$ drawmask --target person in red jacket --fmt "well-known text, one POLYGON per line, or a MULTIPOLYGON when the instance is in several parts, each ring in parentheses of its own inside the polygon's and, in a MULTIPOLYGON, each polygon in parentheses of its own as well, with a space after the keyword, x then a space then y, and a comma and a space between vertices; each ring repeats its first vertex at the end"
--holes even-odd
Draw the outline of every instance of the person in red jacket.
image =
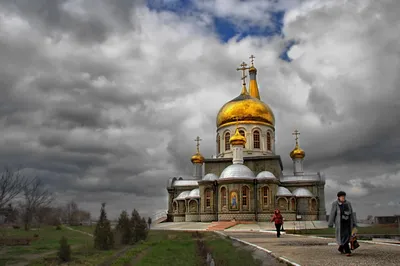
POLYGON ((280 236, 280 234, 281 228, 283 224, 283 216, 281 214, 279 209, 276 209, 274 212, 274 214, 271 220, 271 222, 275 222, 275 225, 278 239, 280 236))

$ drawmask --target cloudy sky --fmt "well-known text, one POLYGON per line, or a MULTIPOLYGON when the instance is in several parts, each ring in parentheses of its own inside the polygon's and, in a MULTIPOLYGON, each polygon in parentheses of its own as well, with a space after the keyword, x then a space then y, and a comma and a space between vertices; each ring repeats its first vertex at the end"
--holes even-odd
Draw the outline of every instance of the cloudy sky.
POLYGON ((327 176, 326 199, 330 203, 339 189, 346 190, 360 216, 400 213, 400 106, 400 16, 400 2, 396 0, 327 0, 315 1, 287 0, 283 1, 249 0, 180 0, 28 0, 0 0, 0 164, 24 168, 26 172, 38 174, 57 195, 60 203, 73 199, 97 216, 101 201, 107 202, 109 215, 114 216, 122 210, 136 208, 144 214, 150 214, 166 208, 166 182, 170 176, 191 175, 190 157, 196 149, 194 139, 198 134, 202 139, 201 150, 208 158, 215 153, 215 117, 220 107, 241 92, 240 74, 234 69, 254 53, 261 96, 273 109, 276 119, 277 153, 281 155, 286 173, 290 175, 292 168, 289 153, 295 143, 291 132, 296 128, 301 131, 300 144, 306 152, 305 168, 307 172, 323 171, 327 176))

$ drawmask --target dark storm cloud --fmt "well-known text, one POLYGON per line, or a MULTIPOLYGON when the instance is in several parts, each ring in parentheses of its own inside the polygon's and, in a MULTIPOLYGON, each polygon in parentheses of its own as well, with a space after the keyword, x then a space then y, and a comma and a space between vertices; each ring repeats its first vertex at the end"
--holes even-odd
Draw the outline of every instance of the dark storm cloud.
MULTIPOLYGON (((294 144, 291 133, 296 127, 302 132, 301 145, 306 151, 305 167, 307 172, 324 171, 327 175, 327 202, 340 189, 345 189, 355 198, 360 210, 368 210, 375 201, 386 207, 397 196, 400 182, 396 182, 399 171, 399 123, 397 119, 400 100, 398 67, 399 43, 390 25, 397 25, 398 19, 393 12, 397 6, 386 9, 368 0, 361 14, 339 5, 307 11, 305 15, 295 14, 293 22, 285 25, 285 38, 300 40, 293 48, 303 50, 303 55, 289 63, 280 61, 279 56, 286 39, 250 37, 222 45, 206 22, 213 18, 206 14, 200 23, 199 17, 176 16, 168 12, 148 12, 143 1, 125 0, 47 1, 43 0, 13 1, 0 0, 0 123, 2 127, 0 138, 0 164, 22 165, 27 172, 37 174, 56 192, 60 201, 76 198, 97 212, 101 201, 106 201, 116 214, 121 209, 139 205, 148 211, 166 208, 166 182, 169 177, 192 175, 190 157, 195 151, 194 138, 198 135, 203 139, 200 148, 205 158, 215 154, 215 116, 221 106, 240 93, 240 74, 234 69, 251 54, 255 53, 261 97, 272 106, 277 120, 277 149, 281 154, 287 174, 291 172, 292 163, 288 155, 294 144), (351 19, 359 15, 360 21, 351 19)), ((249 15, 229 5, 226 12, 242 18, 249 15)))

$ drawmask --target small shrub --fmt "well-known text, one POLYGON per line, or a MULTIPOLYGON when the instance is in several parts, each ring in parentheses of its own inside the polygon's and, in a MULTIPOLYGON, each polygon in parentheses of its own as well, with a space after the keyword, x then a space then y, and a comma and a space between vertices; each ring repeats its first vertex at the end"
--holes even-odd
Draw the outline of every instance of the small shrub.
POLYGON ((34 234, 34 238, 38 238, 40 236, 38 234, 34 234))
POLYGON ((62 230, 61 226, 59 225, 57 225, 56 228, 56 230, 62 230))
POLYGON ((13 225, 13 229, 20 229, 20 226, 18 225, 13 225))
POLYGON ((60 246, 58 254, 58 258, 63 262, 67 262, 71 260, 71 249, 69 244, 68 246, 67 238, 63 236, 60 241, 60 246))

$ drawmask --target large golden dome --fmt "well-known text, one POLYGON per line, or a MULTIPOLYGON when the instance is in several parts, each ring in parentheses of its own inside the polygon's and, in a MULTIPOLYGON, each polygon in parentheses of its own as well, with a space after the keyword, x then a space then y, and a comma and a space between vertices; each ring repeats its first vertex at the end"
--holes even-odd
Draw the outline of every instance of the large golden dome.
POLYGON ((219 112, 217 116, 217 128, 221 128, 223 126, 230 125, 236 123, 237 121, 243 123, 259 123, 268 125, 274 127, 275 123, 274 115, 270 107, 266 104, 260 100, 251 96, 245 90, 242 94, 230 101, 223 105, 219 112))

